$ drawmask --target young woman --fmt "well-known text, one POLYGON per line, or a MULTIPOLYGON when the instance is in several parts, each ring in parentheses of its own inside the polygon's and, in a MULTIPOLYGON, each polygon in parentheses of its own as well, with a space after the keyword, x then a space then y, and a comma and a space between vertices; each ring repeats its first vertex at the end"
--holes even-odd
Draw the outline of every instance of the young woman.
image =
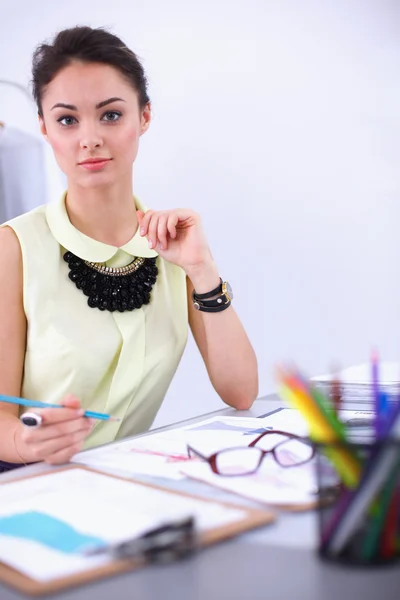
POLYGON ((82 448, 95 446, 148 429, 160 406, 179 363, 186 343, 188 323, 205 363, 212 384, 224 402, 238 409, 249 409, 258 392, 257 364, 253 349, 234 310, 229 285, 221 279, 206 240, 199 215, 187 208, 162 211, 147 210, 133 194, 132 173, 141 135, 147 131, 152 117, 144 70, 133 52, 117 37, 104 30, 78 27, 59 32, 52 43, 39 46, 33 57, 33 91, 37 104, 41 131, 53 149, 56 160, 68 179, 68 190, 60 200, 9 221, 0 230, 0 393, 60 404, 65 408, 36 410, 43 420, 39 428, 26 427, 20 422, 21 407, 0 402, 0 469, 32 462, 63 463, 82 448), (113 414, 121 421, 91 421, 81 415, 88 409, 113 414))

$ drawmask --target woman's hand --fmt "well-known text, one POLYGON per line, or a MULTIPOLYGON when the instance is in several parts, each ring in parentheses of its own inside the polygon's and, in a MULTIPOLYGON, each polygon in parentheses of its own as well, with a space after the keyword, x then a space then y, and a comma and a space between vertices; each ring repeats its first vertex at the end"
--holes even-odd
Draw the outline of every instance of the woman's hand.
POLYGON ((200 216, 192 210, 186 209, 175 209, 163 211, 154 211, 150 210, 145 213, 137 211, 141 236, 147 236, 149 247, 157 251, 162 258, 184 269, 188 273, 212 262, 212 258, 202 226, 200 216))
POLYGON ((22 424, 17 430, 15 438, 16 449, 20 457, 24 459, 26 463, 44 461, 49 464, 61 464, 69 461, 71 457, 82 449, 83 443, 93 426, 93 420, 83 417, 84 411, 80 406, 80 401, 72 395, 68 395, 59 403, 66 408, 53 408, 35 409, 34 412, 42 417, 42 423, 37 429, 22 424))

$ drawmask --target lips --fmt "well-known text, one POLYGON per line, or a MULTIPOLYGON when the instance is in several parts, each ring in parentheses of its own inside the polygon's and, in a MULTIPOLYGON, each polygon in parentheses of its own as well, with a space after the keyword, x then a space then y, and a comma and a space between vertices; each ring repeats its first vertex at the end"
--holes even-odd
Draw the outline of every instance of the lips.
POLYGON ((107 166, 107 164, 113 159, 99 157, 97 158, 90 158, 83 161, 79 163, 78 164, 87 170, 93 171, 97 171, 101 170, 107 166))
POLYGON ((84 166, 83 165, 91 164, 102 163, 107 162, 111 160, 110 158, 96 157, 98 158, 89 158, 77 164, 84 166))

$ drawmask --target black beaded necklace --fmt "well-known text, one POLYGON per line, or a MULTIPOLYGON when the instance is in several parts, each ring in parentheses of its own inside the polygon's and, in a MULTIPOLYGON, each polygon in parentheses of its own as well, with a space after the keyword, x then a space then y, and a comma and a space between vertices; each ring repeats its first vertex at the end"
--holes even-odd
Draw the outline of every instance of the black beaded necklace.
POLYGON ((123 267, 115 268, 107 267, 99 263, 86 261, 67 251, 63 256, 70 269, 68 276, 75 284, 88 298, 88 306, 102 310, 125 312, 133 310, 149 303, 152 288, 157 279, 158 269, 156 262, 157 258, 147 258, 137 257, 129 264, 123 267))

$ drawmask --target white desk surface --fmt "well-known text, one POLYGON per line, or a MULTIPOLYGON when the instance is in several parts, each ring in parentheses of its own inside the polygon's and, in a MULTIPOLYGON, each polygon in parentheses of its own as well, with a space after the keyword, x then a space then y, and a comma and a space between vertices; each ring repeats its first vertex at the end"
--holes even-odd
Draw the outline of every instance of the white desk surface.
MULTIPOLYGON (((241 536, 203 551, 182 562, 160 567, 150 567, 51 596, 55 600, 281 600, 376 600, 382 597, 386 600, 398 600, 400 596, 400 566, 378 568, 353 568, 324 563, 318 558, 314 550, 316 541, 316 513, 293 514, 281 513, 275 524, 241 536)), ((215 497, 235 503, 252 504, 231 494, 211 488, 205 484, 189 480, 175 481, 135 475, 135 479, 156 483, 171 488, 202 495, 215 497)), ((271 395, 257 400, 249 411, 238 411, 228 408, 182 422, 186 424, 193 423, 209 416, 261 416, 283 406, 276 396, 271 395)), ((1 475, 2 481, 26 474, 48 471, 53 467, 40 464, 1 475)), ((20 600, 27 597, 0 585, 0 600, 20 600)), ((369 410, 366 405, 359 404, 348 407, 359 410, 369 410)), ((176 428, 176 424, 158 429, 158 431, 176 428)))

